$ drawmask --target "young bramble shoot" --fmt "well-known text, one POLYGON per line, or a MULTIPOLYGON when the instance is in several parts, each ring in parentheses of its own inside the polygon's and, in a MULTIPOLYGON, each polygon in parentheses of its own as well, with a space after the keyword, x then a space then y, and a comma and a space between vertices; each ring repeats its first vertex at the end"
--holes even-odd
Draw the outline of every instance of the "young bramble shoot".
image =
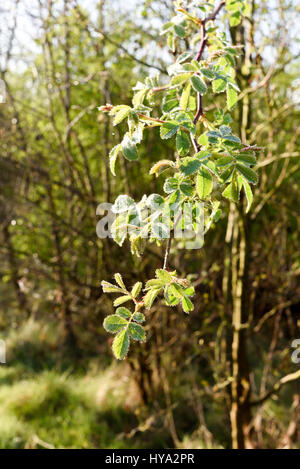
POLYGON ((257 147, 243 142, 234 134, 231 127, 232 119, 229 113, 238 103, 240 90, 235 81, 235 60, 242 52, 239 46, 233 46, 213 22, 222 12, 235 28, 249 12, 248 2, 244 0, 228 0, 219 2, 207 2, 200 5, 201 17, 197 17, 182 6, 182 2, 175 2, 175 16, 162 27, 162 35, 167 35, 167 45, 175 56, 175 62, 168 67, 169 81, 161 83, 159 76, 147 77, 144 82, 138 82, 133 90, 132 106, 107 104, 99 109, 112 115, 114 126, 128 127, 121 142, 110 150, 109 161, 112 174, 116 176, 116 163, 119 155, 134 163, 139 157, 139 146, 147 129, 156 132, 155 127, 160 128, 156 136, 174 147, 174 159, 162 159, 154 163, 148 173, 157 177, 166 174, 163 184, 163 194, 152 194, 138 202, 128 195, 119 195, 114 204, 112 210, 116 217, 112 227, 112 237, 121 246, 128 237, 133 255, 141 256, 146 243, 146 233, 152 233, 148 241, 167 245, 162 268, 155 271, 155 278, 148 280, 144 287, 138 280, 131 288, 126 287, 120 274, 115 275, 116 284, 102 281, 103 292, 118 294, 113 303, 117 311, 104 320, 104 327, 107 332, 115 334, 112 349, 117 359, 124 359, 128 352, 131 340, 142 342, 146 340, 144 325, 146 318, 142 310, 150 312, 155 300, 159 299, 169 306, 180 306, 186 314, 194 310, 192 299, 195 293, 193 286, 185 279, 179 278, 175 271, 171 272, 167 269, 168 257, 176 226, 175 220, 168 226, 162 218, 166 206, 176 213, 181 211, 186 202, 194 206, 198 203, 203 205, 204 232, 208 231, 220 217, 222 197, 239 204, 241 191, 246 195, 242 200, 248 213, 253 200, 251 185, 256 185, 259 179, 255 170, 257 147), (176 56, 176 50, 182 50, 187 35, 191 35, 189 43, 198 47, 198 51, 187 50, 176 56), (205 112, 208 94, 215 106, 215 112, 205 112), (144 208, 156 211, 149 217, 143 217, 144 208), (133 302, 133 309, 121 305, 133 302))

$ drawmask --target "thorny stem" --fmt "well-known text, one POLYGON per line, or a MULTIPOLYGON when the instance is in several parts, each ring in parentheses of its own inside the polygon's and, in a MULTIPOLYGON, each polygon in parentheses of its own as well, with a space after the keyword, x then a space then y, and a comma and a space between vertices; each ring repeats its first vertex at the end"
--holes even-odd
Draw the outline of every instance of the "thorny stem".
MULTIPOLYGON (((217 8, 212 13, 212 14, 208 16, 201 21, 201 40, 199 50, 196 57, 196 61, 200 62, 205 48, 207 44, 206 32, 206 28, 205 26, 208 21, 214 21, 216 17, 222 8, 225 4, 225 1, 221 1, 217 8)), ((200 117, 204 115, 203 104, 203 96, 199 93, 197 93, 197 110, 193 122, 195 126, 200 118, 200 117)), ((171 246, 171 234, 167 241, 167 244, 164 259, 163 269, 166 269, 171 246)), ((201 148, 197 141, 195 137, 191 133, 191 139, 196 153, 199 152, 201 148)))
MULTIPOLYGON (((197 62, 200 62, 201 59, 205 48, 207 44, 206 32, 206 28, 205 26, 208 21, 214 21, 217 15, 225 4, 225 1, 222 1, 213 13, 204 19, 201 24, 201 39, 200 46, 196 59, 197 62)), ((200 117, 204 114, 203 109, 203 98, 201 94, 197 92, 197 98, 198 108, 196 114, 194 118, 194 124, 196 125, 200 117)))

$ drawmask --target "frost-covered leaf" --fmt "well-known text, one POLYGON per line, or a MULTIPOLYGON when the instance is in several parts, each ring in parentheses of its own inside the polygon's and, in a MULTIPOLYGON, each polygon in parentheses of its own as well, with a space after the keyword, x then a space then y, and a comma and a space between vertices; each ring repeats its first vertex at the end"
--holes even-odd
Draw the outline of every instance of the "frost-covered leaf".
POLYGON ((133 199, 126 195, 119 195, 116 200, 112 207, 112 212, 117 214, 121 213, 126 212, 133 209, 136 205, 135 201, 133 199))
POLYGON ((181 95, 180 100, 180 108, 184 111, 186 111, 188 107, 190 97, 191 89, 191 84, 189 81, 184 88, 181 95))
POLYGON ((112 149, 109 154, 109 161, 111 173, 115 176, 116 176, 115 172, 115 168, 116 162, 118 155, 122 149, 122 145, 120 144, 119 144, 112 148, 112 149))
POLYGON ((182 182, 179 186, 180 191, 185 195, 185 196, 190 197, 194 194, 192 183, 188 181, 184 182, 182 182))
POLYGON ((186 132, 184 131, 178 131, 176 138, 176 144, 177 150, 180 156, 185 156, 188 152, 190 148, 190 140, 186 132))
POLYGON ((110 283, 106 281, 102 281, 101 284, 102 288, 104 293, 122 293, 125 291, 121 288, 117 287, 117 286, 110 283))
POLYGON ((213 79, 215 75, 213 71, 208 68, 201 68, 200 71, 203 76, 208 79, 211 80, 213 79))
POLYGON ((116 314, 121 317, 125 319, 129 319, 130 318, 132 314, 130 310, 128 308, 124 307, 118 307, 116 310, 116 314))
POLYGON ((114 127, 115 126, 122 122, 130 113, 131 109, 129 106, 125 106, 125 104, 115 115, 113 122, 114 127))
POLYGON ((217 166, 220 167, 225 167, 232 163, 234 160, 233 156, 229 155, 229 156, 220 157, 217 161, 217 166))
POLYGON ((184 312, 189 313, 189 312, 194 310, 194 306, 192 302, 188 297, 184 297, 182 300, 182 307, 184 311, 184 312))
POLYGON ((226 94, 227 98, 227 106, 230 111, 233 108, 237 102, 238 98, 238 94, 237 92, 232 86, 228 85, 227 86, 226 94))
POLYGON ((169 285, 168 289, 168 293, 172 295, 177 298, 181 298, 180 299, 184 297, 184 292, 183 288, 179 285, 175 283, 173 283, 169 285))
POLYGON ((185 36, 185 28, 181 25, 176 25, 175 24, 174 29, 175 34, 181 38, 184 38, 185 36))
POLYGON ((208 170, 202 166, 197 175, 196 184, 196 189, 198 196, 202 199, 203 199, 207 198, 210 194, 212 190, 213 186, 213 181, 212 176, 208 170))
POLYGON ((163 209, 165 201, 163 197, 161 195, 157 194, 151 194, 147 199, 146 205, 154 211, 155 210, 159 210, 161 211, 163 209))
POLYGON ((114 276, 115 280, 121 288, 125 290, 126 292, 126 288, 121 275, 120 273, 115 273, 114 276))
POLYGON ((127 326, 127 320, 120 316, 115 314, 116 315, 111 315, 106 317, 104 321, 103 326, 107 332, 114 333, 118 332, 122 329, 127 326))
POLYGON ((131 322, 128 327, 128 328, 130 335, 134 340, 139 341, 145 341, 146 337, 146 335, 144 329, 141 325, 134 323, 131 322))
POLYGON ((164 191, 167 193, 171 193, 175 191, 178 187, 178 180, 175 178, 168 178, 165 182, 164 187, 164 191))
POLYGON ((160 292, 160 288, 156 289, 152 289, 148 291, 144 297, 144 303, 146 308, 149 309, 150 309, 155 299, 159 293, 160 292))
POLYGON ((135 94, 132 100, 132 102, 135 108, 138 108, 143 102, 146 95, 149 90, 146 86, 145 88, 138 91, 135 94))
POLYGON ((171 82, 171 86, 174 86, 181 85, 187 81, 191 76, 191 74, 189 73, 183 73, 178 75, 177 75, 172 78, 171 82))
POLYGON ((201 161, 197 158, 193 157, 186 157, 181 160, 180 167, 180 171, 181 171, 187 176, 191 175, 198 171, 201 165, 201 161))
POLYGON ((207 87, 204 81, 197 75, 193 75, 191 78, 191 83, 194 90, 203 95, 206 93, 207 89, 207 87))
POLYGON ((213 80, 212 84, 213 92, 216 93, 220 93, 224 91, 225 91, 227 82, 224 78, 218 78, 214 80, 213 80))
POLYGON ((236 156, 237 161, 239 161, 247 165, 255 165, 256 163, 256 158, 253 154, 249 153, 241 153, 236 156))
POLYGON ((114 354, 117 359, 122 360, 124 359, 128 352, 130 343, 129 334, 127 328, 117 334, 113 342, 112 349, 114 354))
POLYGON ((162 139, 168 139, 172 137, 177 132, 180 127, 178 123, 176 122, 171 122, 171 121, 163 124, 160 128, 160 135, 162 139))
POLYGON ((127 159, 130 161, 133 161, 138 159, 138 154, 136 145, 130 138, 126 133, 125 135, 122 142, 122 150, 125 157, 127 159))
POLYGON ((170 273, 169 271, 162 269, 157 269, 155 273, 156 273, 156 277, 160 280, 164 282, 165 284, 169 283, 173 281, 173 276, 174 272, 170 273))
POLYGON ((158 279, 152 279, 148 281, 147 280, 145 289, 147 290, 155 288, 154 289, 162 288, 165 284, 166 283, 162 280, 158 279))
POLYGON ((248 213, 251 207, 253 199, 253 194, 250 186, 248 182, 244 181, 243 180, 243 185, 247 201, 247 204, 246 213, 248 213))
POLYGON ((236 167, 238 171, 242 176, 244 178, 249 182, 253 184, 257 184, 258 180, 258 177, 255 171, 248 167, 242 164, 238 163, 236 166, 236 167))
POLYGON ((141 323, 143 323, 145 320, 145 315, 143 313, 137 312, 135 314, 134 312, 133 318, 136 322, 141 323))
POLYGON ((113 304, 115 307, 120 305, 128 301, 132 300, 131 296, 127 295, 125 295, 120 297, 115 300, 114 300, 113 304))
POLYGON ((175 165, 175 163, 173 161, 169 160, 161 160, 154 164, 150 170, 149 174, 154 174, 157 176, 170 167, 174 167, 175 165))
POLYGON ((131 291, 131 296, 132 294, 133 298, 136 298, 139 294, 140 292, 142 287, 142 283, 140 282, 136 282, 131 291))

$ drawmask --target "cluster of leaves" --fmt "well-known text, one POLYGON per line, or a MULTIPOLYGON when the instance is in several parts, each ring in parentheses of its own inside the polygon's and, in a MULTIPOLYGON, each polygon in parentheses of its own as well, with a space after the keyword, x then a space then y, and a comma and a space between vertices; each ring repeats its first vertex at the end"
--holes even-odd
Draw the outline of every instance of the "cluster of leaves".
POLYGON ((163 292, 166 304, 170 306, 175 306, 180 303, 185 313, 188 313, 194 309, 194 305, 190 299, 195 293, 194 287, 190 285, 186 279, 179 279, 176 275, 176 271, 169 272, 169 271, 162 269, 156 269, 156 278, 148 281, 145 288, 147 292, 144 298, 144 304, 147 309, 150 309, 154 301, 160 292, 163 292))
MULTIPOLYGON (((193 206, 201 202, 204 208, 205 232, 220 217, 220 196, 238 203, 243 188, 250 210, 253 196, 250 184, 256 184, 258 180, 255 170, 257 147, 244 144, 238 136, 234 135, 230 126, 232 120, 229 112, 237 103, 239 90, 235 77, 235 60, 239 53, 239 47, 234 47, 228 42, 224 33, 220 33, 213 23, 217 13, 225 4, 231 25, 235 27, 248 12, 247 2, 239 0, 228 0, 215 9, 211 2, 191 2, 189 10, 185 9, 182 1, 175 2, 176 15, 162 27, 162 34, 167 34, 169 48, 175 52, 179 43, 188 35, 192 46, 200 43, 200 51, 194 60, 192 51, 183 52, 168 69, 169 79, 167 83, 161 84, 158 76, 146 79, 144 83, 138 82, 134 89, 132 105, 104 106, 99 108, 113 116, 113 124, 117 125, 126 121, 128 128, 121 143, 112 148, 109 156, 111 172, 115 174, 116 159, 121 152, 128 161, 138 160, 138 144, 142 141, 144 132, 153 127, 159 127, 161 140, 175 139, 174 146, 176 151, 174 160, 161 159, 150 169, 150 173, 158 177, 165 172, 169 173, 163 184, 164 194, 145 196, 137 203, 127 195, 119 195, 113 207, 116 219, 112 227, 112 235, 120 246, 129 235, 133 254, 141 255, 150 229, 150 241, 155 240, 159 243, 170 235, 176 224, 175 219, 168 225, 163 221, 166 211, 176 214, 187 202, 193 206), (226 92, 226 109, 217 109, 212 120, 204 114, 202 98, 208 93, 215 96, 226 92), (204 18, 197 17, 195 5, 204 14, 204 18), (202 57, 206 46, 206 57, 202 57), (152 209, 150 217, 146 211, 152 209)), ((156 272, 156 278, 146 283, 147 293, 143 301, 143 306, 150 307, 158 294, 163 290, 166 303, 171 306, 181 303, 184 311, 189 312, 194 308, 189 297, 194 293, 192 288, 175 279, 175 273, 164 270, 156 272)), ((121 318, 127 322, 121 332, 129 343, 131 319, 121 318)), ((197 224, 197 216, 190 222, 197 224)))
POLYGON ((142 325, 145 321, 145 316, 141 311, 142 308, 150 309, 155 299, 162 291, 167 305, 174 306, 181 303, 183 309, 187 314, 194 309, 193 303, 190 299, 194 294, 194 289, 186 279, 179 279, 176 275, 176 271, 170 272, 163 269, 156 269, 156 278, 148 281, 144 289, 145 293, 141 300, 136 299, 140 296, 142 289, 142 282, 137 282, 130 291, 126 287, 121 275, 117 272, 115 275, 116 284, 112 284, 106 281, 102 281, 102 286, 104 293, 116 293, 120 296, 113 303, 116 308, 115 314, 106 317, 103 324, 106 331, 116 335, 113 341, 112 348, 114 354, 117 359, 124 359, 128 352, 130 344, 130 339, 142 342, 146 341, 146 333, 142 325), (133 311, 121 305, 132 300, 134 306, 133 311))

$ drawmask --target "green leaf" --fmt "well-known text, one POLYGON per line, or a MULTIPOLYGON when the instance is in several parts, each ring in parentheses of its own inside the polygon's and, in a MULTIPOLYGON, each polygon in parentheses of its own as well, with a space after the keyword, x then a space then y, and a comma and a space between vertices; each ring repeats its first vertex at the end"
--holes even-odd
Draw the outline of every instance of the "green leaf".
POLYGON ((141 290, 142 286, 142 283, 141 282, 137 282, 137 284, 136 282, 132 289, 131 294, 134 297, 132 298, 136 298, 139 294, 141 290))
POLYGON ((232 87, 229 85, 227 85, 227 106, 230 111, 233 108, 237 102, 238 98, 238 94, 236 90, 232 87))
POLYGON ((191 74, 189 73, 183 73, 178 75, 177 75, 172 78, 171 82, 171 86, 175 86, 180 85, 186 82, 191 76, 191 74))
POLYGON ((201 165, 201 161, 198 159, 194 157, 186 157, 181 160, 180 167, 180 171, 181 171, 187 176, 191 175, 198 171, 201 165))
POLYGON ((174 25, 174 23, 172 22, 168 22, 164 24, 161 29, 161 35, 162 35, 169 31, 171 27, 172 29, 174 25))
POLYGON ((231 27, 235 27, 239 25, 241 21, 241 15, 239 11, 235 11, 230 17, 230 21, 229 19, 230 25, 231 27))
POLYGON ((236 155, 236 157, 237 160, 242 162, 247 165, 255 165, 256 163, 256 157, 252 154, 248 153, 243 153, 236 155))
POLYGON ((145 315, 143 313, 137 312, 135 314, 134 312, 133 318, 135 321, 141 323, 145 321, 145 315))
POLYGON ((194 296, 195 292, 195 290, 193 286, 191 286, 184 289, 184 294, 187 296, 194 296))
POLYGON ((219 93, 223 92, 226 88, 226 84, 227 84, 226 80, 222 78, 218 78, 214 80, 213 80, 212 84, 213 92, 215 93, 219 93))
POLYGON ((233 176, 233 178, 231 182, 222 193, 223 196, 235 202, 238 202, 239 198, 239 194, 240 190, 237 180, 235 176, 233 176))
POLYGON ((169 48, 172 52, 175 52, 176 48, 176 43, 175 38, 173 32, 170 32, 168 35, 167 40, 167 44, 169 48))
POLYGON ((186 61, 190 56, 191 58, 191 53, 187 51, 185 52, 184 52, 176 58, 178 59, 175 61, 178 63, 182 63, 186 61))
POLYGON ((160 135, 162 139, 168 139, 172 137, 178 130, 180 127, 178 123, 176 122, 171 122, 171 121, 163 124, 160 128, 160 135))
POLYGON ((132 100, 132 102, 135 108, 139 107, 143 102, 146 95, 149 90, 145 86, 145 88, 138 91, 135 94, 132 100))
POLYGON ((122 122, 130 113, 131 109, 129 106, 125 106, 125 104, 115 115, 113 122, 114 127, 115 126, 122 122))
POLYGON ((126 133, 125 135, 122 142, 122 150, 125 157, 127 159, 130 161, 133 161, 138 159, 138 154, 136 145, 132 141, 126 133))
POLYGON ((205 78, 210 79, 208 80, 212 80, 213 79, 215 75, 213 71, 207 68, 201 68, 200 70, 201 74, 205 76, 205 78))
POLYGON ((234 167, 232 166, 228 168, 222 173, 221 178, 222 183, 226 183, 227 182, 232 179, 231 178, 234 170, 234 167))
POLYGON ((115 171, 115 167, 117 158, 122 148, 122 146, 123 145, 119 144, 112 148, 112 149, 109 154, 109 161, 111 173, 115 176, 116 176, 115 171))
POLYGON ((163 197, 161 195, 157 194, 151 194, 147 199, 146 205, 154 211, 156 210, 160 210, 161 211, 163 209, 165 201, 163 197))
POLYGON ((165 299, 167 304, 172 307, 178 305, 180 303, 181 299, 169 294, 168 289, 166 289, 165 294, 165 299))
POLYGON ((191 84, 192 83, 188 82, 182 92, 180 99, 180 108, 184 111, 186 111, 187 107, 188 107, 190 95, 191 89, 191 84))
POLYGON ((150 175, 154 174, 157 176, 170 167, 174 167, 175 165, 175 163, 173 161, 169 160, 161 160, 159 161, 153 165, 149 172, 150 175))
POLYGON ((178 101, 177 97, 173 97, 169 99, 168 100, 168 96, 163 99, 162 109, 164 113, 168 113, 175 108, 178 107, 178 101))
POLYGON ((149 309, 150 309, 155 299, 159 293, 161 289, 159 288, 157 289, 152 289, 148 291, 144 298, 144 303, 146 308, 149 309))
POLYGON ((117 334, 113 342, 112 349, 114 354, 117 359, 122 360, 124 359, 128 352, 130 343, 129 334, 127 328, 117 334))
POLYGON ((126 212, 132 209, 136 206, 135 201, 130 197, 126 195, 119 195, 115 201, 111 209, 113 213, 117 214, 126 212))
POLYGON ((167 193, 171 193, 175 191, 178 187, 178 180, 175 178, 167 178, 164 184, 164 191, 167 193))
POLYGON ((185 313, 189 313, 189 312, 194 310, 194 306, 192 302, 188 297, 184 297, 182 301, 182 306, 185 313))
POLYGON ((248 182, 244 181, 243 180, 243 185, 247 201, 247 204, 246 213, 248 213, 251 207, 253 199, 253 196, 251 188, 248 182))
POLYGON ((191 78, 191 82, 193 89, 203 95, 206 93, 207 89, 207 87, 203 80, 197 75, 193 75, 191 78))
POLYGON ((110 283, 106 281, 102 281, 101 284, 102 288, 104 293, 124 293, 124 290, 121 288, 117 287, 117 286, 110 283))
POLYGON ((239 163, 236 166, 236 167, 238 171, 241 175, 244 178, 249 182, 253 184, 257 184, 258 180, 258 177, 255 171, 248 167, 239 163))
POLYGON ((144 329, 141 325, 134 323, 130 323, 128 327, 130 335, 134 340, 139 341, 145 341, 146 337, 144 329))
POLYGON ((122 329, 127 326, 127 320, 122 317, 118 315, 110 315, 105 318, 103 325, 106 331, 111 333, 115 333, 120 331, 122 329))
POLYGON ((181 38, 184 38, 185 36, 185 28, 183 26, 179 25, 175 25, 174 28, 174 30, 175 34, 181 38))
POLYGON ((223 167, 227 166, 227 165, 232 163, 234 160, 233 156, 229 155, 231 156, 226 156, 222 157, 217 160, 217 166, 219 167, 223 167))
POLYGON ((172 282, 173 280, 173 272, 171 273, 163 269, 157 269, 155 273, 157 278, 162 281, 166 284, 172 282))
POLYGON ((128 308, 124 307, 120 307, 116 309, 116 314, 121 317, 125 319, 126 319, 130 318, 132 314, 130 310, 128 308))
POLYGON ((162 280, 158 279, 152 279, 148 281, 147 282, 145 288, 146 290, 153 289, 162 288, 165 284, 166 283, 162 280))
POLYGON ((123 281, 122 277, 120 273, 115 273, 114 276, 115 280, 121 288, 125 290, 126 292, 126 287, 123 281))
POLYGON ((176 138, 176 144, 177 150, 180 156, 184 156, 188 153, 190 146, 190 140, 186 132, 182 131, 178 131, 176 138))
POLYGON ((210 173, 206 168, 202 167, 197 175, 196 184, 196 189, 198 196, 202 199, 203 199, 207 198, 210 194, 212 190, 213 186, 213 181, 212 177, 210 173))
POLYGON ((131 296, 127 295, 123 295, 125 296, 122 296, 116 299, 113 304, 115 307, 120 305, 130 300, 132 300, 131 296))
POLYGON ((182 298, 184 296, 184 292, 183 288, 179 285, 174 283, 172 284, 170 284, 168 288, 168 293, 172 295, 177 298, 182 298))
POLYGON ((182 182, 179 187, 181 192, 186 196, 189 197, 193 196, 193 188, 191 182, 182 182))

